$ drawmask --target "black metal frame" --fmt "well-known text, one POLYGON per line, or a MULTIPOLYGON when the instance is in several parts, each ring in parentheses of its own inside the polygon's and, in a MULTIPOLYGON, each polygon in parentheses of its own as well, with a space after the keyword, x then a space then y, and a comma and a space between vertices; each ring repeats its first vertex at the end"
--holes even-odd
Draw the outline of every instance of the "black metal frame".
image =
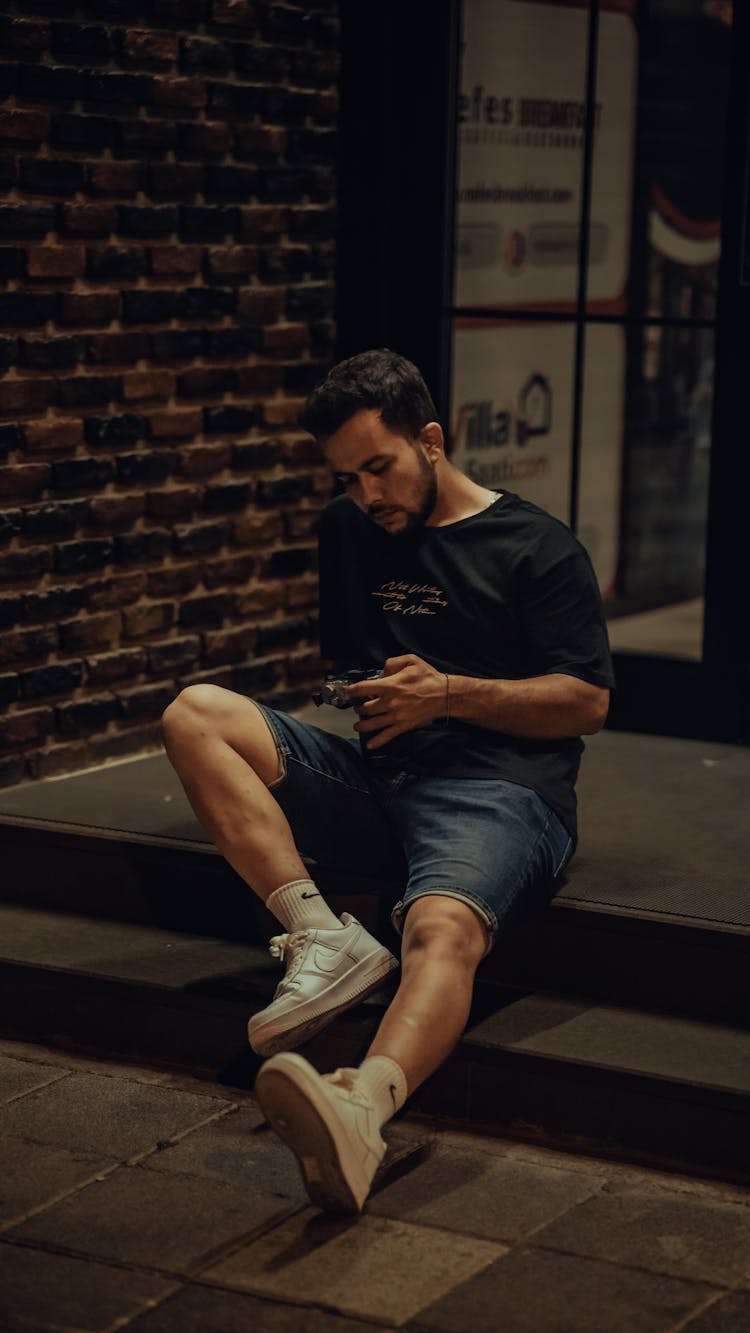
MULTIPOLYGON (((341 0, 342 47, 338 280, 338 354, 342 357, 371 346, 391 345, 421 366, 443 421, 449 421, 456 136, 455 112, 460 52, 460 0, 341 0)), ((750 459, 743 419, 748 393, 750 357, 750 72, 745 54, 750 47, 750 11, 735 3, 716 332, 716 368, 707 537, 706 602, 703 661, 621 652, 614 655, 618 685, 608 724, 616 728, 732 742, 750 742, 750 522, 744 511, 750 490, 750 459)), ((574 482, 579 468, 583 357, 586 324, 631 321, 586 313, 586 282, 591 173, 591 133, 583 155, 583 192, 579 292, 576 312, 545 317, 577 322, 577 344, 573 454, 574 482)), ((593 125, 599 0, 591 0, 587 62, 587 127, 593 125)), ((519 311, 503 310, 502 319, 523 317, 519 311)), ((570 519, 576 525, 575 484, 570 519)), ((640 323, 681 323, 646 318, 640 323)))

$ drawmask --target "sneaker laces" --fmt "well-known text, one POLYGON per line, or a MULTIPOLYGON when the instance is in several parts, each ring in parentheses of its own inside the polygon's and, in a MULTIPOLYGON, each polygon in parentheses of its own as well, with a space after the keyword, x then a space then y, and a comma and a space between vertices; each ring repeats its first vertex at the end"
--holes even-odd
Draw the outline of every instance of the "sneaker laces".
POLYGON ((286 933, 270 938, 269 949, 272 957, 285 962, 287 971, 280 985, 285 985, 293 979, 301 965, 304 952, 304 947, 309 937, 309 931, 301 931, 290 933, 286 933))

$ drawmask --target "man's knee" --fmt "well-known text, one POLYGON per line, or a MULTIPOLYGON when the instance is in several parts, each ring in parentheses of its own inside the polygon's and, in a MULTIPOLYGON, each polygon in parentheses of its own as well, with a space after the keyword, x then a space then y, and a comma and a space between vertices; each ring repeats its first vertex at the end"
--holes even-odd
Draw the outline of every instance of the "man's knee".
POLYGON ((166 744, 187 731, 215 726, 223 705, 221 697, 227 692, 217 686, 205 683, 185 687, 167 707, 162 716, 162 733, 166 744))
POLYGON ((466 902, 439 894, 430 894, 415 900, 407 912, 404 928, 403 959, 410 955, 440 957, 463 963, 468 968, 474 969, 485 955, 489 939, 489 932, 477 912, 466 902))

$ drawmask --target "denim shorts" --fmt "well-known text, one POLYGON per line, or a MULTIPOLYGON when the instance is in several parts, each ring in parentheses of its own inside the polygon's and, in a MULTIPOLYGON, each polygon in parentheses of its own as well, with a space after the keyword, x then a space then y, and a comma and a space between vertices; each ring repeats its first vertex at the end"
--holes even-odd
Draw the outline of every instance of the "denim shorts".
POLYGON ((358 736, 342 738, 258 703, 274 737, 281 762, 281 777, 269 788, 289 821, 299 853, 325 870, 399 882, 405 886, 391 916, 399 931, 407 908, 419 897, 437 894, 465 901, 479 914, 493 938, 500 927, 546 902, 574 849, 570 833, 542 798, 531 789, 509 781, 417 775, 402 771, 383 771, 362 755, 358 736))

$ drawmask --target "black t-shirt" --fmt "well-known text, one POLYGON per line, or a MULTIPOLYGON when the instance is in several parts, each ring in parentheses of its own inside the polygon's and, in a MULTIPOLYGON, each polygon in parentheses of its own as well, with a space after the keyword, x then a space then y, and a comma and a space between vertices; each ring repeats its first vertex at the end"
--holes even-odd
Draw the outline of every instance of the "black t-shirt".
MULTIPOLYGON (((596 579, 586 551, 563 523, 513 493, 505 492, 483 512, 447 526, 425 527, 404 536, 391 536, 367 519, 348 496, 339 496, 325 509, 320 532, 321 653, 340 667, 380 668, 387 658, 413 652, 445 674, 515 680, 561 672, 607 689, 614 685, 606 628, 596 579)), ((584 746, 580 738, 532 741, 453 719, 410 732, 368 756, 380 771, 389 767, 441 776, 506 779, 535 790, 551 807, 576 839, 575 782, 584 746)))

